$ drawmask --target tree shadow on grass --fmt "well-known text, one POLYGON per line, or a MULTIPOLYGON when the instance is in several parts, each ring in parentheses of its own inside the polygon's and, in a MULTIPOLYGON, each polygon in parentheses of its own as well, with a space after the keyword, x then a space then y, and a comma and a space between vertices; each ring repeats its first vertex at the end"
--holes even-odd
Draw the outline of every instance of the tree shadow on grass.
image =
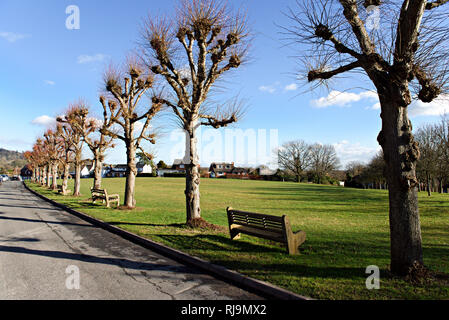
POLYGON ((117 226, 124 225, 139 226, 158 227, 166 227, 185 228, 187 224, 183 223, 163 224, 159 224, 143 223, 137 223, 122 221, 114 221, 112 222, 108 222, 108 224, 117 226))
MULTIPOLYGON (((315 241, 309 244, 304 244, 300 249, 301 255, 288 255, 284 246, 280 243, 258 239, 261 243, 254 243, 243 240, 231 240, 225 236, 215 235, 173 235, 160 234, 156 235, 171 246, 182 249, 187 248, 202 251, 202 255, 211 262, 235 270, 240 270, 248 274, 266 275, 271 277, 275 276, 296 277, 309 277, 340 279, 366 279, 366 267, 376 261, 389 261, 389 249, 388 242, 384 245, 377 244, 349 242, 341 243, 345 248, 337 247, 333 241, 315 241), (227 253, 232 252, 234 257, 227 259, 220 259, 220 252, 227 253), (309 253, 316 256, 312 258, 308 258, 309 253), (358 252, 351 251, 357 247, 358 252), (263 256, 258 260, 257 255, 263 256)), ((426 249, 427 258, 449 255, 449 248, 438 246, 426 249)), ((386 269, 381 271, 385 278, 391 276, 386 269)))
POLYGON ((231 249, 235 254, 235 259, 224 260, 211 255, 207 259, 215 264, 224 266, 233 270, 242 271, 250 275, 266 275, 270 277, 276 276, 295 277, 339 278, 351 279, 362 278, 366 278, 365 270, 366 266, 361 266, 360 268, 348 267, 325 267, 313 266, 293 260, 301 256, 288 256, 283 247, 279 246, 279 248, 255 244, 243 241, 233 241, 225 237, 213 235, 197 235, 193 236, 171 235, 159 235, 157 236, 169 243, 178 247, 180 246, 194 248, 198 250, 224 251, 229 252, 231 249), (287 260, 285 263, 267 263, 267 259, 256 260, 253 255, 245 257, 239 253, 274 254, 280 254, 285 255, 284 259, 291 259, 291 263, 287 260))
MULTIPOLYGON (((234 252, 251 253, 251 252, 264 253, 285 253, 285 250, 279 242, 279 248, 266 246, 263 242, 260 245, 245 241, 237 240, 232 240, 227 237, 218 235, 195 235, 191 236, 187 235, 175 235, 159 234, 154 236, 156 236, 171 244, 176 247, 193 248, 197 250, 224 251, 229 251, 231 247, 234 252)), ((265 244, 269 244, 268 239, 265 244)))

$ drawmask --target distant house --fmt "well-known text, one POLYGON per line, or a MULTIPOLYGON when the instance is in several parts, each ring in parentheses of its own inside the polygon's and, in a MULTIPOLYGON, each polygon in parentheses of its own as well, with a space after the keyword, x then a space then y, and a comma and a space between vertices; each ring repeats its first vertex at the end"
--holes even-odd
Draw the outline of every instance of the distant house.
POLYGON ((153 171, 152 166, 148 164, 147 165, 143 164, 137 164, 137 170, 138 174, 151 174, 153 171))
POLYGON ((182 159, 175 159, 172 166, 170 166, 166 168, 158 168, 157 171, 157 175, 160 177, 162 177, 166 175, 167 174, 185 174, 187 165, 184 163, 182 159))
POLYGON ((117 164, 119 165, 111 165, 107 166, 106 178, 107 177, 111 178, 114 177, 125 177, 126 175, 127 165, 121 164, 117 164))
POLYGON ((95 167, 93 161, 86 161, 82 167, 81 168, 81 177, 84 178, 90 177, 93 175, 95 167))
POLYGON ((209 170, 211 179, 212 178, 216 178, 224 176, 227 174, 230 174, 234 168, 235 168, 234 163, 211 163, 209 170))
POLYGON ((237 167, 236 168, 234 163, 212 163, 210 166, 209 170, 211 179, 212 178, 217 178, 227 176, 233 176, 233 177, 237 176, 241 177, 248 176, 251 169, 247 168, 237 167))
POLYGON ((248 176, 250 171, 250 169, 249 168, 235 167, 231 170, 230 174, 235 175, 244 176, 248 176))

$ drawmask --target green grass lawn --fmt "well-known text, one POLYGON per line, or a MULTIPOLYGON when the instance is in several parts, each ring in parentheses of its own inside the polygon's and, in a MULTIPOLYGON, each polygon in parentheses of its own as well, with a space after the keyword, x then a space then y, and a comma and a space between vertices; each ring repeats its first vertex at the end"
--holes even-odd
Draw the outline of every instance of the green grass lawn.
MULTIPOLYGON (((415 284, 390 276, 388 272, 389 252, 388 196, 386 191, 349 189, 340 187, 279 182, 203 179, 201 185, 202 216, 209 222, 223 226, 223 231, 199 231, 184 227, 185 217, 184 179, 172 178, 137 178, 136 189, 137 209, 133 211, 107 209, 100 205, 93 205, 89 202, 92 179, 82 180, 81 198, 64 197, 37 185, 30 186, 50 198, 114 225, 261 280, 267 281, 297 293, 319 299, 449 299, 449 282, 447 278, 430 281, 424 284, 415 284), (276 215, 288 215, 294 230, 304 230, 307 234, 307 241, 303 244, 300 255, 290 257, 278 243, 243 235, 240 240, 230 241, 227 227, 226 206, 241 210, 276 215), (365 284, 366 277, 365 270, 368 265, 378 265, 381 269, 381 290, 367 290, 365 284)), ((434 194, 430 198, 421 192, 420 204, 424 257, 425 263, 432 271, 449 274, 449 195, 434 194)), ((103 186, 110 193, 119 193, 123 202, 125 179, 104 179, 103 186)))

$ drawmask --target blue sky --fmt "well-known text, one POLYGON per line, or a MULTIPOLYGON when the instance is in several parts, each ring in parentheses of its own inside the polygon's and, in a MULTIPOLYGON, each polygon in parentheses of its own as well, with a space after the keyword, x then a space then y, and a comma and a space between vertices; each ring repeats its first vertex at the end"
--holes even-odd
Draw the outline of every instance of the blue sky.
MULTIPOLYGON (((171 14, 177 1, 142 1, 138 0, 122 1, 47 0, 43 1, 1 0, 0 5, 0 147, 15 150, 24 151, 30 149, 35 139, 44 132, 47 117, 53 118, 62 113, 69 103, 81 97, 89 101, 94 111, 101 113, 98 97, 101 87, 103 68, 110 62, 122 62, 127 53, 136 48, 139 37, 140 22, 148 15, 171 14), (80 30, 68 30, 65 25, 67 17, 66 7, 74 4, 80 8, 80 30)), ((296 139, 335 145, 343 164, 353 160, 367 160, 379 149, 376 138, 381 126, 376 98, 365 89, 354 89, 338 94, 346 89, 358 87, 358 82, 348 80, 336 83, 333 93, 324 90, 303 93, 305 88, 298 87, 295 74, 299 67, 293 56, 297 53, 293 47, 286 47, 278 25, 288 26, 290 22, 283 13, 290 6, 295 6, 295 0, 268 1, 245 1, 231 1, 235 7, 247 8, 254 39, 251 49, 251 62, 241 68, 229 79, 228 92, 230 96, 237 93, 247 101, 248 109, 244 118, 230 129, 236 134, 275 130, 279 144, 296 139)), ((166 132, 154 148, 158 159, 162 159, 168 163, 178 156, 174 151, 182 153, 181 142, 173 138, 174 123, 163 117, 155 124, 166 132)), ((413 124, 415 128, 424 123, 438 121, 438 115, 446 107, 442 104, 427 105, 415 104, 411 110, 413 124)), ((248 159, 232 159, 225 149, 217 155, 208 146, 209 155, 201 158, 203 164, 210 160, 233 160, 241 164, 251 164, 248 159)), ((125 161, 124 149, 120 144, 108 153, 107 162, 114 163, 125 161)), ((220 130, 218 139, 225 140, 225 130, 220 130)), ((256 138, 258 143, 264 136, 259 134, 256 138)))

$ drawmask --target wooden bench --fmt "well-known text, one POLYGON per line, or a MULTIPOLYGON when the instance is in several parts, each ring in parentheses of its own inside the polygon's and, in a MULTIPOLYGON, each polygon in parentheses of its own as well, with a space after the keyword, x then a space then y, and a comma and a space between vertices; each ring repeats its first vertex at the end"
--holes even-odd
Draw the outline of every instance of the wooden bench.
POLYGON ((306 239, 306 235, 304 231, 294 232, 292 230, 288 217, 284 215, 282 217, 260 214, 235 210, 231 208, 227 208, 227 213, 231 240, 239 239, 241 233, 271 240, 285 244, 289 254, 299 254, 299 246, 304 243, 306 239))
POLYGON ((108 194, 106 189, 101 189, 91 188, 92 198, 93 203, 94 203, 98 200, 102 200, 107 205, 105 206, 110 207, 111 203, 116 203, 118 208, 120 202, 120 198, 118 194, 114 194, 110 195, 108 194))
POLYGON ((65 195, 69 194, 73 191, 69 190, 66 190, 64 194, 63 191, 62 185, 57 185, 58 194, 59 193, 65 195))

